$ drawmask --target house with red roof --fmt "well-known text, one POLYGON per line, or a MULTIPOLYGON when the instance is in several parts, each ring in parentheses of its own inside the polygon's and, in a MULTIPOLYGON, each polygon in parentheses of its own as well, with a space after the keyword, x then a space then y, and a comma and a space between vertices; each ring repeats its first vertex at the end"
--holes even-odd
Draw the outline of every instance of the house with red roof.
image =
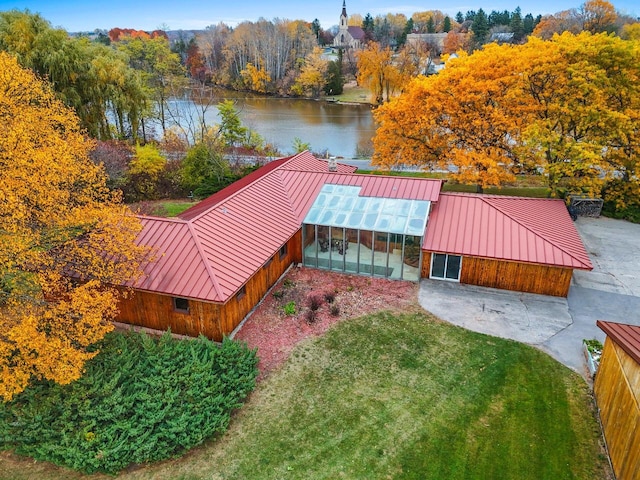
POLYGON ((120 303, 119 322, 194 336, 201 334, 217 340, 231 333, 292 264, 356 274, 412 281, 429 278, 566 297, 573 269, 592 269, 591 263, 563 201, 482 195, 441 193, 442 180, 418 178, 355 174, 355 167, 320 160, 307 152, 272 162, 183 212, 176 218, 140 217, 144 228, 136 241, 153 248, 155 258, 143 265, 144 276, 130 285, 136 293, 120 303))
POLYGON ((607 335, 594 382, 594 391, 609 455, 617 480, 634 480, 640 478, 640 408, 640 326, 598 320, 597 324, 607 335))

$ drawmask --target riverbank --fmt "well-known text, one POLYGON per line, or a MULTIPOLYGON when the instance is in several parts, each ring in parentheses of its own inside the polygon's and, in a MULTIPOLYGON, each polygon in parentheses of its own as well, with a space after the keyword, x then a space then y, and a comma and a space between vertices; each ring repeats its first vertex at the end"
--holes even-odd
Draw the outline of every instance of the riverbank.
POLYGON ((343 93, 340 95, 333 95, 320 98, 324 101, 338 103, 347 105, 352 104, 367 104, 372 105, 370 92, 366 89, 358 85, 356 81, 353 81, 345 83, 343 93))

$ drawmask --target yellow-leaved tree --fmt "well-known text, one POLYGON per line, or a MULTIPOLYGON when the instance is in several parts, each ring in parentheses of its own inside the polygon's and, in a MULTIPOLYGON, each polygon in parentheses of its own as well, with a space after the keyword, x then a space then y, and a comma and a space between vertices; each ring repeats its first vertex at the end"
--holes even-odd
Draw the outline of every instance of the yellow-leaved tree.
POLYGON ((513 147, 522 125, 520 116, 505 116, 505 111, 511 111, 520 105, 520 98, 508 88, 518 74, 510 58, 511 52, 492 43, 479 53, 472 56, 462 53, 460 58, 450 61, 445 69, 437 75, 418 77, 406 87, 404 93, 390 102, 378 108, 374 116, 380 125, 375 135, 373 163, 388 168, 400 165, 440 168, 455 167, 456 171, 452 176, 458 181, 477 185, 479 191, 486 187, 500 185, 513 177, 508 167, 514 163, 513 147))
MULTIPOLYGON (((465 183, 474 183, 480 188, 502 184, 511 178, 514 171, 537 170, 545 174, 553 194, 575 193, 599 196, 603 187, 621 180, 625 183, 624 195, 640 194, 640 153, 638 146, 640 139, 640 44, 603 33, 595 35, 586 32, 576 35, 566 32, 549 40, 532 37, 523 45, 487 45, 483 49, 448 62, 445 69, 433 76, 417 78, 406 87, 404 93, 378 109, 375 116, 380 126, 374 139, 373 163, 385 167, 402 165, 454 167, 453 178, 465 183)), ((617 188, 610 191, 614 196, 623 190, 617 188)))
POLYGON ((84 136, 75 113, 56 99, 53 91, 30 71, 22 68, 12 56, 0 51, 0 205, 0 397, 9 400, 26 388, 32 379, 46 379, 64 384, 81 377, 85 362, 96 354, 87 349, 114 327, 107 321, 116 314, 119 285, 139 275, 140 265, 148 252, 133 242, 141 227, 137 219, 106 186, 106 176, 103 168, 92 163, 87 155, 93 143, 84 136))

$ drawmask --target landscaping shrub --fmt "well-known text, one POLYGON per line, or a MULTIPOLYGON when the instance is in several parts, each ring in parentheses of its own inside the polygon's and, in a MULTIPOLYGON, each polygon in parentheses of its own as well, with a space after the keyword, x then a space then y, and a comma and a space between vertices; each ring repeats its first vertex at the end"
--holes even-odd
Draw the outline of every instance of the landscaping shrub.
POLYGON ((111 333, 99 345, 100 353, 86 364, 86 372, 78 381, 63 386, 44 381, 31 386, 9 403, 0 405, 0 448, 87 472, 115 473, 131 464, 155 461, 179 455, 213 435, 226 430, 233 410, 240 407, 244 398, 254 389, 257 372, 257 355, 243 344, 226 339, 220 346, 204 338, 179 341, 166 334, 159 339, 136 333, 111 333))
POLYGON ((294 301, 291 301, 284 305, 283 309, 285 314, 289 316, 292 316, 296 314, 296 305, 294 301))
POLYGON ((307 302, 308 306, 311 311, 316 311, 321 307, 322 303, 322 298, 318 295, 310 295, 307 300, 307 302))
POLYGON ((335 317, 337 317, 340 313, 340 308, 338 304, 332 304, 330 308, 330 314, 335 317))
POLYGON ((324 298, 326 302, 331 304, 332 303, 334 302, 336 294, 333 292, 325 292, 324 294, 324 298))
POLYGON ((312 324, 316 321, 317 317, 317 310, 310 309, 306 311, 305 316, 305 320, 308 324, 312 324))

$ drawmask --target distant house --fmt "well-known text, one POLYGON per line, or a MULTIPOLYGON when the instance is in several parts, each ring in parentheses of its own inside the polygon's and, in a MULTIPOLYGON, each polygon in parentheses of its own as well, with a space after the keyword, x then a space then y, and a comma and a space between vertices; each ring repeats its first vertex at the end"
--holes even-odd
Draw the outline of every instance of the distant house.
POLYGON ((156 258, 143 266, 145 275, 131 286, 136 293, 120 303, 119 322, 188 335, 202 334, 217 341, 230 334, 292 264, 302 264, 308 267, 401 280, 417 281, 423 277, 530 292, 566 296, 573 269, 592 269, 589 258, 570 218, 563 201, 440 193, 442 181, 433 179, 355 174, 355 167, 317 159, 308 151, 272 162, 189 209, 176 218, 140 217, 144 227, 137 242, 154 248, 156 258))
POLYGON ((424 33, 420 34, 412 33, 407 35, 406 41, 407 45, 417 48, 421 44, 426 45, 432 53, 432 56, 438 56, 444 51, 444 43, 447 33, 424 33))
POLYGON ((489 42, 494 42, 499 44, 512 43, 514 38, 514 33, 510 32, 493 32, 489 38, 489 42))
POLYGON ((365 32, 360 26, 348 26, 348 17, 346 9, 346 0, 344 0, 339 22, 339 28, 338 32, 334 38, 332 46, 338 48, 343 48, 360 49, 364 46, 365 40, 365 32))
POLYGON ((605 332, 607 336, 594 383, 594 391, 601 419, 604 434, 615 475, 618 480, 637 480, 640 475, 640 327, 612 322, 598 321, 597 325, 605 332))

